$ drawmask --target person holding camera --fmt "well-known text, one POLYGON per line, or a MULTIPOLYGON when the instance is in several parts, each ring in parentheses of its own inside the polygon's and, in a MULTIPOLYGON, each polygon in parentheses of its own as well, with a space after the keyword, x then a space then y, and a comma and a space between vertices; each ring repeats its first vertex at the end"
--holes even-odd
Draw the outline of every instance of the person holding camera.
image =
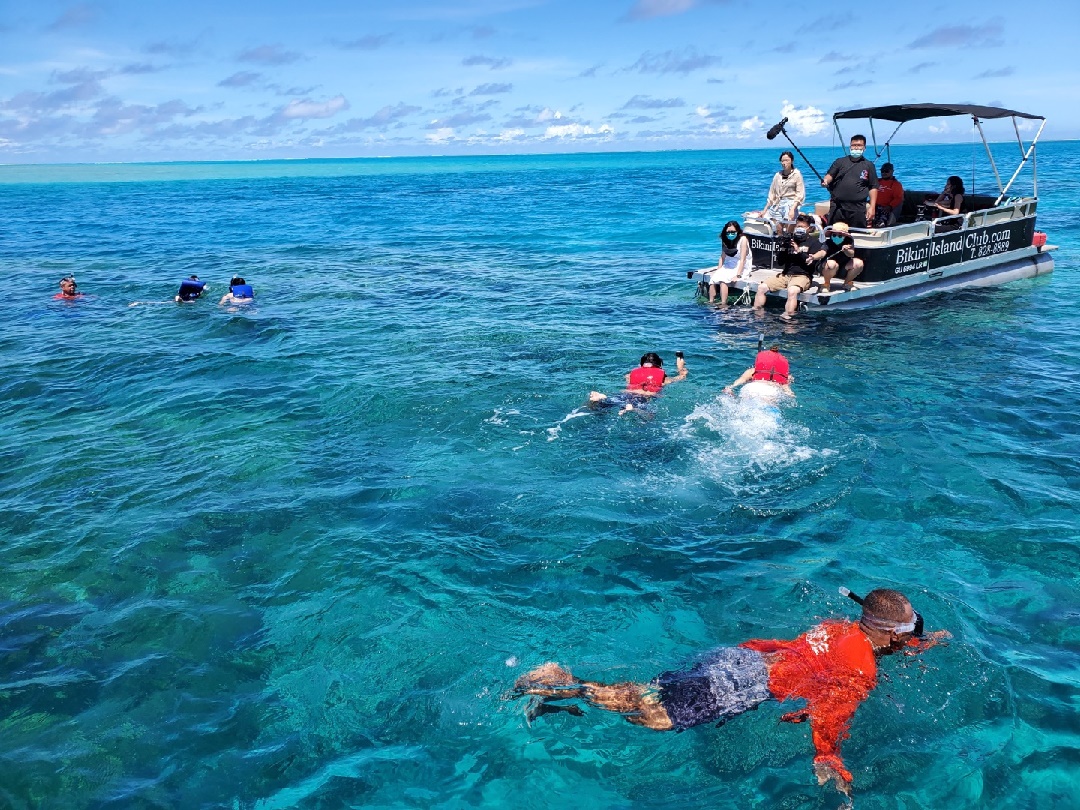
POLYGON ((787 300, 782 318, 789 319, 793 317, 798 305, 798 295, 808 290, 813 285, 813 277, 821 261, 827 254, 825 247, 816 233, 812 229, 812 220, 807 214, 801 214, 796 218, 795 228, 790 237, 781 241, 784 269, 773 278, 767 279, 759 284, 753 306, 760 309, 764 307, 768 292, 776 292, 787 289, 787 300))

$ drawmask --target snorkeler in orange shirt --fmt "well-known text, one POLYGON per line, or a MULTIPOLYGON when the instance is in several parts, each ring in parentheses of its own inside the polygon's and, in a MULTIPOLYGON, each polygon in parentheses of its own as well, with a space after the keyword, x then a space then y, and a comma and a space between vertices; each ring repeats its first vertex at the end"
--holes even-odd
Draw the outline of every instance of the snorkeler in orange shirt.
POLYGON ((876 685, 877 657, 903 649, 918 653, 950 635, 944 630, 923 637, 923 620, 901 592, 885 589, 874 590, 863 599, 841 589, 863 607, 859 622, 826 620, 793 640, 750 640, 738 646, 715 649, 690 669, 665 672, 648 684, 630 682, 610 684, 580 680, 558 664, 546 663, 518 679, 513 696, 532 695, 541 699, 530 704, 529 718, 562 710, 580 714, 576 707, 555 706, 550 702, 576 698, 602 709, 622 713, 630 723, 656 730, 681 730, 709 722, 721 723, 767 700, 804 699, 807 706, 782 716, 782 720, 795 723, 810 720, 815 753, 814 770, 820 785, 831 781, 838 790, 849 795, 853 778, 840 758, 840 743, 846 738, 853 713, 876 685))

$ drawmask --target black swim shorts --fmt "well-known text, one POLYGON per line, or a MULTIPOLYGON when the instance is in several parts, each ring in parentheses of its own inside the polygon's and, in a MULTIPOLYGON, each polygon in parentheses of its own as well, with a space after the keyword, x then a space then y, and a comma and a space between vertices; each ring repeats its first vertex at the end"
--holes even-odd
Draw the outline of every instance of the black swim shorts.
POLYGON ((755 707, 771 697, 768 687, 768 672, 762 655, 755 651, 738 647, 725 647, 713 651, 689 670, 670 671, 662 674, 656 680, 660 702, 678 731, 704 723, 728 719, 755 707))

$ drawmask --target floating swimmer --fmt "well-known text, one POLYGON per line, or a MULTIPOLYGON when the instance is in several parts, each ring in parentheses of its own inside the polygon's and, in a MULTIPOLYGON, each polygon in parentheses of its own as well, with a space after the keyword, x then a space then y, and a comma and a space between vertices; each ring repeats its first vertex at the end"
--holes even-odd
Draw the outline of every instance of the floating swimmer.
POLYGON ((724 389, 725 393, 733 395, 737 387, 744 386, 739 396, 744 399, 753 399, 770 403, 775 403, 785 396, 795 397, 790 384, 793 378, 789 372, 789 361, 780 353, 778 344, 772 344, 768 350, 759 351, 755 359, 754 367, 748 369, 735 381, 724 389))
POLYGON ((67 275, 59 281, 60 292, 53 296, 54 300, 75 300, 85 298, 84 294, 77 292, 77 283, 72 275, 67 275))
POLYGON ((229 292, 223 296, 218 305, 235 304, 247 304, 254 300, 254 292, 252 286, 246 283, 243 277, 236 276, 231 279, 229 292))
POLYGON ((688 373, 682 351, 675 353, 678 372, 676 376, 669 378, 663 368, 662 358, 654 352, 645 353, 641 358, 639 367, 627 373, 627 388, 621 394, 610 396, 597 391, 590 391, 588 405, 595 407, 620 407, 619 415, 648 404, 659 394, 664 386, 684 380, 688 373))
POLYGON ((840 757, 840 743, 847 737, 850 722, 859 705, 876 686, 877 658, 897 651, 916 654, 951 636, 947 631, 938 631, 923 638, 923 620, 902 593, 884 588, 871 591, 863 600, 844 589, 840 591, 862 605, 860 621, 825 620, 793 640, 757 639, 711 651, 691 668, 664 672, 649 683, 624 682, 613 684, 581 680, 553 661, 520 676, 510 697, 535 696, 527 712, 529 720, 551 712, 548 702, 577 699, 597 708, 622 714, 632 724, 659 731, 682 730, 706 723, 720 724, 768 700, 806 700, 806 706, 781 716, 781 720, 794 723, 810 720, 814 749, 814 771, 820 785, 830 782, 840 791, 849 796, 853 778, 840 757))
POLYGON ((199 280, 197 275, 192 274, 181 282, 178 292, 174 299, 176 303, 192 302, 200 298, 207 287, 206 283, 199 280))

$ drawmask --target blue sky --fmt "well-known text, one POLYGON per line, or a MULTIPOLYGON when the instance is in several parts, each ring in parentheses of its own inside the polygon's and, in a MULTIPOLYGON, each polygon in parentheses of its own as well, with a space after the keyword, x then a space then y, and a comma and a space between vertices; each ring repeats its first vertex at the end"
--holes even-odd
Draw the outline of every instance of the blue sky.
MULTIPOLYGON (((1007 106, 1049 117, 1045 138, 1080 137, 1079 70, 1071 15, 1055 4, 921 2, 767 4, 736 0, 330 0, 240 2, 196 0, 174 2, 0 0, 0 163, 191 160, 728 148, 765 146, 764 131, 785 114, 800 146, 832 143, 831 113, 840 108, 909 101, 968 102, 1007 106)), ((906 124, 905 142, 970 140, 970 122, 957 119, 906 124)), ((999 123, 993 133, 1003 139, 1013 134, 999 123)))

